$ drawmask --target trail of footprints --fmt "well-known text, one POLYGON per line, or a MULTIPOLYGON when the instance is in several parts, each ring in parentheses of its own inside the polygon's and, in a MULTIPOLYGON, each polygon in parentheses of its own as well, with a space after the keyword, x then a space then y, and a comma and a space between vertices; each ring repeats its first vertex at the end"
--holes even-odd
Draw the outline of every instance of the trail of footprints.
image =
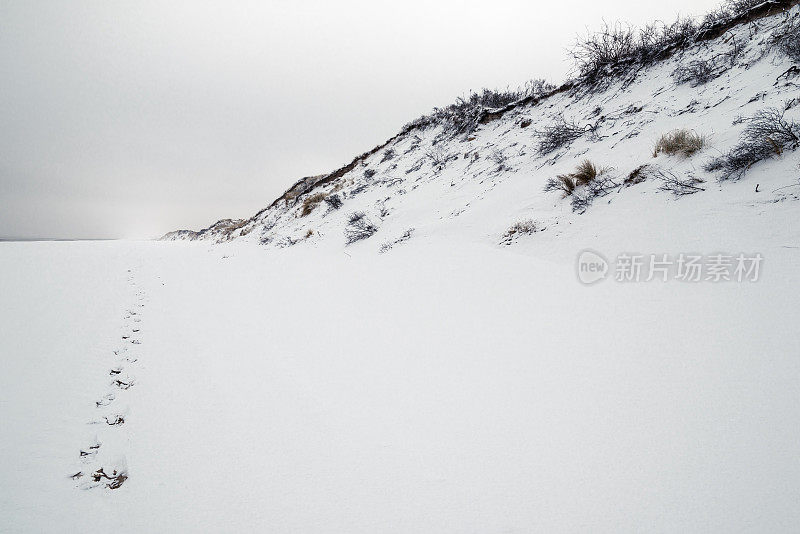
POLYGON ((137 287, 134 272, 128 268, 127 280, 134 295, 132 304, 128 307, 123 317, 122 333, 118 348, 113 353, 108 373, 106 390, 95 400, 94 415, 88 423, 95 429, 94 439, 79 451, 78 458, 80 469, 69 477, 78 482, 77 487, 86 490, 102 487, 116 489, 122 486, 128 478, 128 470, 124 450, 128 442, 128 436, 125 424, 128 412, 126 396, 131 388, 135 387, 136 379, 134 375, 140 353, 141 315, 144 310, 146 299, 144 291, 137 287))

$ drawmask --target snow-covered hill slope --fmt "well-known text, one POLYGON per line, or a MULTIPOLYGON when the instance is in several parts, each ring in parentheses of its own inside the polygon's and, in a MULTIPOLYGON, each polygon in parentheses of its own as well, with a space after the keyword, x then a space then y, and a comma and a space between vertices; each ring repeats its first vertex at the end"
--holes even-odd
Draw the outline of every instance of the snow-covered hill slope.
POLYGON ((338 249, 346 246, 384 252, 397 244, 438 234, 457 239, 497 244, 517 241, 546 241, 560 234, 574 234, 596 226, 605 211, 625 218, 624 206, 636 204, 643 213, 669 206, 679 214, 701 204, 713 212, 730 203, 755 208, 797 199, 800 158, 795 150, 800 129, 800 79, 794 60, 777 44, 799 37, 800 15, 794 2, 767 2, 751 10, 752 14, 713 32, 696 33, 694 43, 662 53, 665 58, 637 68, 610 70, 607 76, 584 77, 497 110, 480 109, 475 124, 457 133, 442 121, 424 118, 409 124, 398 135, 335 172, 301 180, 268 207, 249 219, 221 221, 201 232, 180 231, 167 234, 163 239, 202 239, 218 242, 234 240, 260 243, 268 247, 307 246, 338 249), (782 114, 792 137, 775 145, 768 132, 762 136, 766 154, 741 164, 742 172, 730 176, 723 170, 711 170, 710 162, 734 148, 752 121, 765 113, 782 114), (570 195, 544 189, 549 180, 572 173, 586 159, 607 171, 592 185, 579 187, 570 195), (704 147, 690 156, 660 153, 654 158, 654 146, 661 136, 682 128, 705 138, 704 147))

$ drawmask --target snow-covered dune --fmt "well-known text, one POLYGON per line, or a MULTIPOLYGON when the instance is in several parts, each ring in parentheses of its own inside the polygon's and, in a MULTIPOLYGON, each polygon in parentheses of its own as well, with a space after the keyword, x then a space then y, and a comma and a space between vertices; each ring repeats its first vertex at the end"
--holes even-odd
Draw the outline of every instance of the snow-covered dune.
POLYGON ((570 232, 569 227, 598 227, 603 207, 636 204, 643 210, 670 204, 679 218, 690 194, 716 210, 727 204, 765 206, 797 199, 800 157, 796 151, 800 137, 800 111, 796 60, 784 53, 781 44, 800 36, 800 7, 788 0, 758 6, 752 11, 762 15, 772 5, 776 15, 746 17, 723 32, 699 33, 696 42, 663 52, 664 59, 639 66, 622 65, 604 75, 573 80, 554 90, 541 85, 528 97, 497 110, 484 108, 479 102, 441 111, 411 122, 399 134, 332 173, 301 179, 278 199, 249 219, 223 220, 200 232, 184 230, 167 234, 164 239, 196 239, 219 242, 234 240, 258 244, 267 249, 294 246, 332 250, 366 248, 380 253, 408 241, 438 235, 493 244, 520 241, 520 247, 539 248, 544 234, 570 232), (604 172, 590 186, 580 186, 569 196, 558 190, 545 191, 548 182, 572 174, 585 159, 604 172), (653 151, 658 140, 666 134, 683 130, 704 139, 703 146, 689 156, 653 151), (531 236, 507 235, 517 222, 528 222, 539 231, 531 236), (771 131, 772 122, 759 120, 767 116, 783 121, 784 132, 771 131), (730 158, 741 145, 761 154, 730 158), (724 162, 734 159, 734 170, 724 168, 724 162))

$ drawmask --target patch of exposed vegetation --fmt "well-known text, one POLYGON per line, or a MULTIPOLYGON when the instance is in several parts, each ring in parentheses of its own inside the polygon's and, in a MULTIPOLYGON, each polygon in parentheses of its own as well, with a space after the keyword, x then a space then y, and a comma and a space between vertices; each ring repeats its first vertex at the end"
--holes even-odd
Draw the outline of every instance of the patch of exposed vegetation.
POLYGON ((562 191, 562 198, 571 197, 571 204, 573 211, 583 212, 587 209, 594 199, 608 194, 614 189, 618 188, 621 184, 616 181, 609 174, 612 168, 599 168, 589 160, 584 160, 573 173, 565 174, 549 179, 544 188, 544 192, 555 191, 562 191))
POLYGON ((360 240, 367 239, 377 232, 378 228, 375 224, 374 225, 363 211, 352 212, 348 217, 348 221, 344 231, 347 245, 351 244, 360 240))
POLYGON ((572 195, 578 187, 585 186, 595 181, 601 175, 611 170, 607 168, 599 168, 589 160, 585 160, 581 162, 573 173, 559 175, 555 178, 548 179, 544 188, 544 192, 557 191, 561 191, 564 197, 572 195))
POLYGON ((702 85, 714 79, 717 75, 718 70, 716 63, 712 60, 695 60, 677 67, 673 73, 673 77, 676 83, 681 84, 688 83, 693 87, 702 85))
POLYGON ((553 90, 554 86, 544 80, 538 79, 530 81, 518 89, 492 90, 484 88, 479 92, 471 92, 467 97, 459 97, 455 103, 442 108, 434 108, 433 112, 423 116, 407 124, 406 128, 427 128, 439 126, 443 128, 443 134, 450 137, 462 134, 469 134, 476 128, 482 113, 487 110, 500 108, 528 97, 536 97, 553 90))
POLYGON ((800 142, 800 126, 796 122, 787 120, 784 116, 784 111, 774 108, 767 108, 743 120, 747 125, 740 138, 740 142, 727 153, 708 162, 704 167, 707 172, 721 172, 719 181, 740 179, 751 166, 760 161, 781 155, 786 149, 795 150, 800 142))
POLYGON ((381 244, 379 249, 379 253, 384 253, 391 249, 392 247, 396 245, 407 241, 411 238, 414 231, 414 227, 408 229, 398 238, 392 241, 387 241, 381 244))
POLYGON ((327 194, 323 192, 319 192, 310 195, 306 197, 302 204, 300 212, 300 216, 304 217, 310 214, 320 203, 326 199, 327 194))
POLYGON ((337 210, 342 207, 343 203, 341 197, 337 194, 332 194, 327 196, 324 200, 328 207, 328 211, 337 210))
POLYGON ((538 140, 538 150, 539 154, 544 155, 548 154, 567 146, 587 132, 587 128, 579 126, 574 120, 568 120, 562 117, 558 117, 549 125, 534 131, 534 135, 538 140))
POLYGON ((384 162, 392 160, 396 155, 396 151, 392 148, 390 148, 385 150, 382 156, 380 163, 384 163, 384 162))
POLYGON ((687 129, 677 129, 663 135, 656 143, 654 150, 653 157, 657 157, 661 153, 669 155, 680 155, 689 157, 701 149, 705 146, 705 137, 687 129))
POLYGON ((501 239, 501 244, 510 244, 513 240, 521 235, 529 235, 542 230, 536 221, 528 219, 516 222, 504 233, 501 239))

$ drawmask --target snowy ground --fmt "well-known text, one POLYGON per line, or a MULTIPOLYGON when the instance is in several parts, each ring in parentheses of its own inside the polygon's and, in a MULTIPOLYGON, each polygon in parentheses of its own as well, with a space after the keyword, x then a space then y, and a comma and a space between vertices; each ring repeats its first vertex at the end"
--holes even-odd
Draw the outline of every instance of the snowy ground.
POLYGON ((659 198, 626 210, 624 203, 595 209, 594 227, 531 235, 509 248, 447 235, 416 238, 381 255, 366 247, 335 251, 302 246, 275 252, 248 245, 137 242, 0 244, 0 355, 0 512, 0 531, 239 532, 792 531, 800 520, 800 345, 796 268, 800 254, 795 203, 725 205, 724 210, 687 198, 680 213, 659 198), (583 286, 575 278, 575 255, 589 246, 612 258, 617 252, 761 252, 765 259, 758 283, 604 282, 583 286), (124 469, 129 477, 116 491, 68 476, 100 467, 124 469), (123 425, 89 424, 108 414, 124 414, 123 425), (112 384, 118 375, 135 384, 126 391, 112 384), (79 452, 99 443, 98 451, 81 460, 79 452), (636 212, 642 225, 624 224, 636 212), (113 392, 109 405, 94 405, 113 392))

